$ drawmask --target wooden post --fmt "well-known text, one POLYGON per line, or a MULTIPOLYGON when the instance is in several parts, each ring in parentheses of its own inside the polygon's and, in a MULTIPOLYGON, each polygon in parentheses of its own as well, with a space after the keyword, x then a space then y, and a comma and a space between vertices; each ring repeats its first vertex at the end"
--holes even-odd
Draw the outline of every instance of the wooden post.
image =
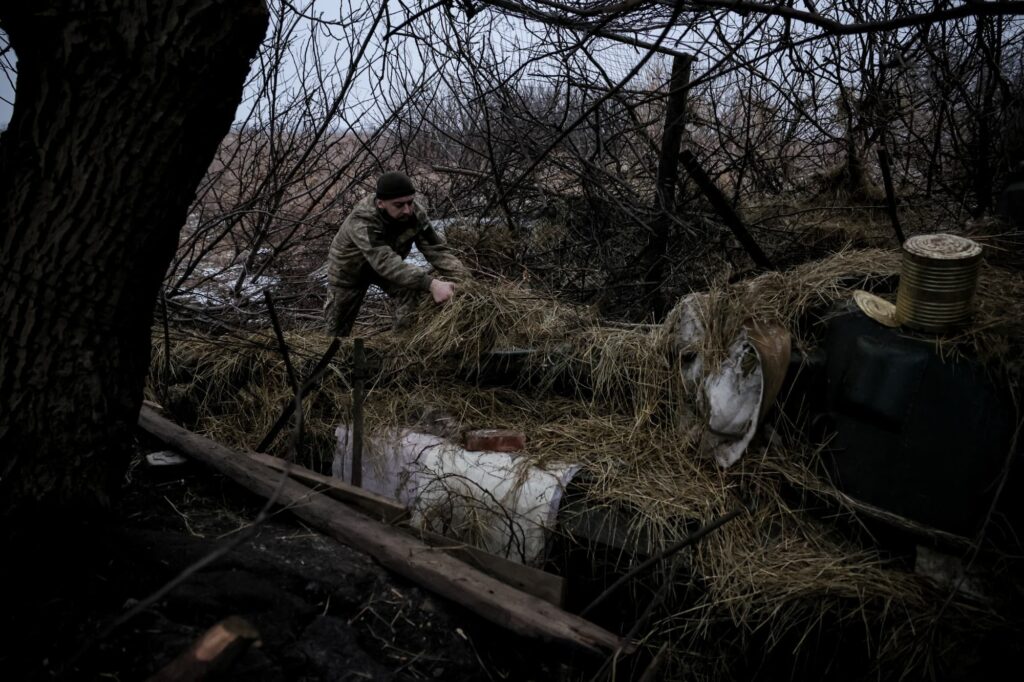
POLYGON ((680 149, 686 121, 686 105, 693 58, 687 54, 674 57, 656 182, 655 217, 643 258, 645 285, 644 290, 656 320, 662 320, 668 309, 668 299, 659 292, 664 283, 669 235, 675 210, 675 198, 678 172, 680 149))
POLYGON ((688 55, 675 57, 673 63, 668 103, 666 111, 656 184, 656 208, 670 214, 675 210, 675 191, 678 178, 678 169, 681 144, 686 122, 686 105, 693 58, 688 55))
POLYGON ((354 338, 353 361, 352 421, 353 425, 352 446, 351 485, 361 488, 362 476, 363 417, 364 383, 366 365, 363 338, 354 338))

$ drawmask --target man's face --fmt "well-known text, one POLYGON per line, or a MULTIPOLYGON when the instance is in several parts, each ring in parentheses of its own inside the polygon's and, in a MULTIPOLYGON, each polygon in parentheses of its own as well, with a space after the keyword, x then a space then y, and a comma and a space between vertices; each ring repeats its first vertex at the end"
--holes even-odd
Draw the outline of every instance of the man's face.
POLYGON ((377 199, 376 204, 378 208, 386 212, 389 217, 393 220, 400 221, 408 221, 414 216, 414 195, 408 196, 385 200, 377 199))

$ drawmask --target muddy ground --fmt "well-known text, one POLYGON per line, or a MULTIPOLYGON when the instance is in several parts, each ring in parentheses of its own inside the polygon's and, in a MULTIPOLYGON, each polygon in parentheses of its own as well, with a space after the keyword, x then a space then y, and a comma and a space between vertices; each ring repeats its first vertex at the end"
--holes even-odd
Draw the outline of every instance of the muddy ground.
POLYGON ((138 459, 126 479, 124 492, 107 521, 81 523, 69 518, 60 530, 28 537, 2 559, 8 595, 3 617, 7 634, 0 659, 4 679, 73 679, 144 680, 165 665, 212 625, 231 615, 244 616, 259 630, 261 642, 234 664, 226 680, 570 680, 586 675, 567 654, 516 637, 382 569, 370 557, 316 533, 286 513, 274 513, 244 541, 126 623, 105 634, 108 625, 190 565, 249 528, 264 502, 202 465, 190 463, 170 470, 149 468, 138 459))
MULTIPOLYGON (((592 679, 603 662, 521 639, 383 569, 372 558, 309 529, 285 511, 275 510, 264 522, 252 527, 265 502, 205 466, 193 462, 171 468, 149 468, 141 455, 161 446, 146 442, 125 479, 121 496, 102 520, 62 519, 58 525, 25 533, 18 543, 4 547, 0 559, 3 601, 0 607, 0 680, 146 680, 214 624, 230 616, 243 616, 259 630, 260 640, 221 679, 259 681, 367 680, 536 681, 575 682, 592 679), (111 630, 113 623, 188 567, 228 543, 234 547, 128 621, 111 630)), ((846 623, 827 628, 809 660, 795 661, 781 645, 768 657, 734 662, 735 679, 762 680, 828 679, 842 682, 903 677, 898 670, 878 671, 864 655, 866 640, 846 623)), ((937 665, 922 677, 941 680, 1010 679, 1001 674, 1024 654, 1019 617, 1002 634, 935 653, 937 665)), ((612 599, 594 618, 607 627, 624 633, 650 599, 635 592, 612 599)), ((650 661, 643 652, 622 662, 614 679, 637 678, 650 661)), ((609 577, 593 574, 589 591, 570 592, 570 608, 578 609, 606 585, 609 577)), ((582 563, 565 563, 577 586, 586 584, 593 557, 582 563)), ((662 671, 674 679, 693 679, 677 660, 662 671)), ((688 657, 711 657, 718 649, 710 645, 707 652, 688 650, 688 657)))

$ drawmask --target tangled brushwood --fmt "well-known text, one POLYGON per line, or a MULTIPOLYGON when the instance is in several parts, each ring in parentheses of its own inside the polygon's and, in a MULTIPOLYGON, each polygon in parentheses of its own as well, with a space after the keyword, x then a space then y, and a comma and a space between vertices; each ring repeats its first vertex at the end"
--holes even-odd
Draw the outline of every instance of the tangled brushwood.
MULTIPOLYGON (((631 532, 663 548, 688 533, 687 521, 705 522, 738 507, 746 511, 690 550, 671 609, 651 621, 644 642, 654 646, 668 640, 692 678, 730 679, 739 660, 776 651, 798 658, 852 636, 864 642, 863 656, 883 677, 922 674, 950 644, 1008 627, 992 605, 976 602, 915 574, 904 562, 877 549, 841 500, 824 516, 799 491, 828 492, 830 486, 817 464, 818 445, 781 417, 768 423, 736 466, 724 471, 697 453, 701 434, 700 405, 678 372, 678 354, 699 351, 712 366, 744 325, 754 321, 778 323, 792 331, 797 348, 814 347, 816 314, 861 288, 877 286, 899 272, 897 252, 849 251, 784 272, 769 273, 737 285, 719 284, 700 299, 706 333, 703 349, 676 348, 671 331, 675 312, 663 326, 605 324, 586 308, 562 304, 510 283, 466 285, 445 307, 424 302, 409 332, 361 328, 373 369, 364 410, 369 433, 395 427, 418 428, 442 411, 455 429, 512 428, 526 432, 528 461, 538 465, 579 464, 586 475, 588 506, 609 508, 628 515, 631 532), (516 362, 508 382, 487 382, 485 376, 516 362)), ((149 392, 197 431, 241 449, 253 448, 293 395, 272 331, 211 336, 177 328, 172 333, 166 362, 162 329, 156 336, 149 392)), ((1019 384, 1021 323, 1024 318, 1024 285, 1017 274, 986 267, 972 331, 943 343, 952 350, 967 348, 1019 384)), ((301 451, 284 435, 275 442, 276 453, 322 469, 334 450, 333 426, 348 421, 351 402, 351 342, 346 340, 317 390, 303 399, 304 442, 301 451)), ((285 336, 297 374, 307 375, 331 340, 317 331, 292 330, 285 336)))

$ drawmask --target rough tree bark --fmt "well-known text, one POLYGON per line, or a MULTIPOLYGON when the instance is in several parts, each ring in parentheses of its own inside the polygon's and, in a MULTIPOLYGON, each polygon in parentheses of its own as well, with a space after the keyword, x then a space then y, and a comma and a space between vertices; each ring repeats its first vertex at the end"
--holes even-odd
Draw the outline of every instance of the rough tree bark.
POLYGON ((248 68, 267 27, 265 0, 36 0, 0 4, 0 23, 18 57, 18 83, 12 119, 0 142, 0 518, 6 523, 29 514, 103 507, 123 476, 150 354, 150 325, 160 284, 175 250, 194 190, 232 121, 248 68))

